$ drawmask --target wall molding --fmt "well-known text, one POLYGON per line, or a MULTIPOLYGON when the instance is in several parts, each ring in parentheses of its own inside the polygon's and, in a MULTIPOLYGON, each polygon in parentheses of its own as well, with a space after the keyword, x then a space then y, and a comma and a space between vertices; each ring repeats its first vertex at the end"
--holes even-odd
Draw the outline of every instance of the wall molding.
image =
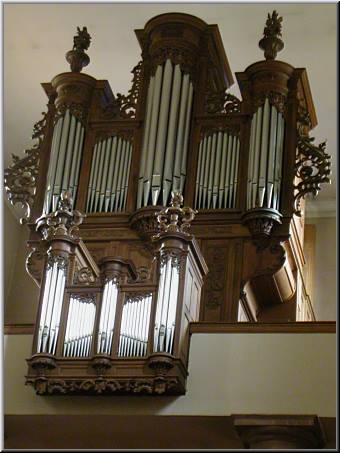
POLYGON ((240 323, 221 323, 199 322, 190 324, 190 334, 201 333, 278 333, 336 333, 336 321, 324 321, 322 322, 301 322, 279 323, 252 323, 248 322, 240 323))
POLYGON ((5 324, 4 327, 4 335, 17 335, 26 334, 24 335, 32 334, 34 333, 34 329, 35 325, 34 324, 30 324, 26 323, 28 324, 5 324))

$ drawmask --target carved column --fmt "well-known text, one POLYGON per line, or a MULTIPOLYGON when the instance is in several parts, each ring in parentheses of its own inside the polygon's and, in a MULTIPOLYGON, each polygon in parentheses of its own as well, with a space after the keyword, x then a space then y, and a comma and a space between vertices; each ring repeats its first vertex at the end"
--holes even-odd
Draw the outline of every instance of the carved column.
POLYGON ((201 292, 204 277, 208 270, 202 255, 194 238, 188 231, 195 214, 191 208, 182 208, 183 198, 179 192, 172 196, 171 206, 158 213, 158 220, 160 227, 160 233, 154 238, 159 265, 159 275, 158 292, 156 303, 152 351, 149 366, 157 371, 165 366, 170 367, 173 359, 180 360, 186 367, 188 358, 189 322, 198 321, 201 292))
POLYGON ((33 344, 33 355, 28 362, 33 369, 42 370, 55 367, 53 360, 58 351, 59 331, 60 331, 65 287, 72 282, 73 270, 70 264, 70 256, 74 254, 75 247, 79 242, 79 228, 84 216, 78 211, 72 211, 72 198, 70 192, 63 192, 59 203, 58 210, 50 214, 44 215, 37 220, 36 229, 41 234, 46 252, 45 264, 42 276, 42 282, 40 292, 38 313, 33 344))

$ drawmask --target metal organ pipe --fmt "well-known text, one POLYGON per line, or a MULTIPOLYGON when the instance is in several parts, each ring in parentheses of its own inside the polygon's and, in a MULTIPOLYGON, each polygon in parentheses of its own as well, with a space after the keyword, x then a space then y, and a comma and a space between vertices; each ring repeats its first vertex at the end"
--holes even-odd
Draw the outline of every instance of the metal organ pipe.
POLYGON ((56 210, 60 196, 62 191, 69 190, 72 194, 73 199, 75 199, 78 185, 79 174, 81 157, 84 139, 84 128, 80 121, 67 110, 65 114, 58 119, 54 129, 51 147, 51 154, 47 178, 47 186, 44 203, 44 213, 46 214, 56 210))
POLYGON ((122 316, 118 353, 118 356, 123 357, 136 357, 145 356, 147 352, 147 346, 151 312, 152 296, 151 294, 144 294, 142 295, 131 295, 126 298, 124 302, 122 316))
POLYGON ((97 353, 102 354, 110 354, 113 338, 113 332, 115 320, 116 310, 118 295, 118 288, 116 283, 112 280, 109 280, 105 283, 104 288, 102 302, 100 319, 98 336, 97 353))
POLYGON ((66 270, 65 266, 55 261, 47 265, 46 272, 42 305, 37 340, 37 352, 42 353, 55 354, 57 339, 59 331, 60 320, 66 277, 66 270))
POLYGON ((156 313, 154 331, 154 352, 166 352, 172 354, 175 327, 177 302, 179 286, 179 271, 177 266, 170 256, 161 267, 157 301, 156 313))
POLYGON ((198 161, 198 168, 196 180, 195 209, 211 209, 234 208, 236 203, 237 177, 239 158, 239 138, 227 132, 220 131, 204 137, 200 141, 198 161))
POLYGON ((131 163, 132 146, 131 142, 127 139, 115 136, 110 137, 101 141, 94 146, 87 194, 86 211, 90 213, 99 212, 117 212, 125 209, 126 202, 128 181, 131 163))
POLYGON ((193 96, 193 89, 189 75, 182 72, 179 65, 174 65, 169 59, 162 65, 158 65, 155 74, 151 77, 147 96, 145 122, 140 165, 137 199, 137 208, 144 206, 161 204, 166 205, 172 190, 183 190, 185 181, 187 152, 193 96))
POLYGON ((278 111, 274 105, 271 106, 267 97, 263 106, 259 107, 253 116, 251 126, 248 169, 247 200, 247 208, 250 209, 257 207, 265 207, 279 210, 279 200, 281 184, 282 160, 284 132, 284 119, 282 113, 278 111))
POLYGON ((63 352, 64 357, 87 357, 90 353, 95 319, 96 307, 93 299, 81 297, 77 295, 71 295, 69 303, 69 308, 65 334, 63 352))

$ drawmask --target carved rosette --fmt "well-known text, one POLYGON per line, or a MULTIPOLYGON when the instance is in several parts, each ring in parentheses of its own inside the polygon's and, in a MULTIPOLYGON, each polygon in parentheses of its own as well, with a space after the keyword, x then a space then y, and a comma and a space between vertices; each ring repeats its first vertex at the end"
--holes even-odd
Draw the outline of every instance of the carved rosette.
POLYGON ((21 223, 26 223, 30 216, 30 211, 33 205, 36 191, 36 186, 39 169, 39 164, 42 144, 46 131, 47 113, 42 113, 43 119, 34 124, 32 138, 38 140, 31 149, 25 150, 25 155, 22 159, 12 153, 13 163, 4 171, 4 185, 9 200, 12 205, 19 203, 25 208, 25 217, 21 218, 21 223))
POLYGON ((89 395, 130 394, 147 394, 151 395, 172 394, 183 394, 183 390, 178 379, 171 377, 156 377, 129 379, 115 379, 98 377, 86 379, 54 379, 42 377, 32 378, 31 377, 26 380, 26 384, 33 386, 38 395, 51 395, 74 394, 78 395, 85 394, 89 395))
POLYGON ((325 150, 326 146, 326 142, 321 143, 317 146, 313 144, 314 138, 298 134, 297 141, 297 157, 295 167, 295 174, 299 181, 294 187, 295 192, 294 203, 295 214, 301 216, 300 200, 308 194, 312 194, 315 198, 321 189, 321 184, 326 183, 330 183, 330 173, 331 175, 330 162, 331 156, 327 154, 325 150))

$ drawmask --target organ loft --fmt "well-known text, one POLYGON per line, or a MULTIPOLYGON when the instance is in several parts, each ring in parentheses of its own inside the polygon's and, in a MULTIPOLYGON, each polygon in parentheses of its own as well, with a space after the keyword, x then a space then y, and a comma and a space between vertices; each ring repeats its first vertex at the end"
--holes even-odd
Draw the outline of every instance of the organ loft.
POLYGON ((132 86, 127 94, 114 94, 107 80, 98 80, 81 71, 89 64, 90 30, 78 27, 73 46, 65 55, 71 70, 56 75, 50 83, 41 83, 47 97, 47 111, 34 127, 35 146, 21 158, 14 156, 13 163, 5 172, 5 187, 11 204, 21 203, 27 208, 23 221, 30 232, 26 269, 40 289, 34 337, 26 379, 38 394, 185 394, 189 348, 189 324, 195 322, 272 322, 311 321, 315 320, 303 273, 304 197, 309 193, 316 195, 322 184, 329 182, 330 160, 323 143, 317 145, 310 134, 317 122, 306 69, 294 67, 276 58, 283 48, 282 19, 275 11, 268 16, 259 46, 264 52, 264 59, 235 74, 241 95, 240 99, 229 93, 234 81, 218 27, 188 14, 168 13, 151 18, 143 28, 135 31, 141 50, 141 59, 132 70, 132 86))

